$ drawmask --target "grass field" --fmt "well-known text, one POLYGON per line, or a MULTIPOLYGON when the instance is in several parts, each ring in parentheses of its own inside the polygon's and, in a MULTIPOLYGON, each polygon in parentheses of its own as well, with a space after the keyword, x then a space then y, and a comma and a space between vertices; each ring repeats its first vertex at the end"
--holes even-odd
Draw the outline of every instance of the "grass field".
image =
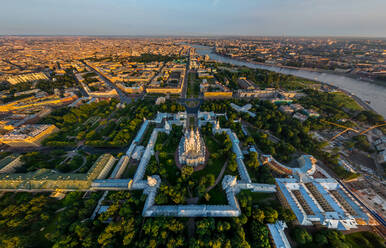
POLYGON ((210 196, 210 198, 209 202, 206 202, 203 198, 202 203, 202 204, 219 205, 227 205, 228 203, 225 192, 222 188, 221 183, 219 183, 210 191, 208 192, 210 196))
POLYGON ((243 192, 242 190, 242 194, 250 196, 252 199, 253 205, 272 206, 280 205, 276 196, 274 193, 268 193, 256 192, 252 192, 248 190, 244 190, 243 192))
MULTIPOLYGON (((225 159, 214 159, 210 157, 209 156, 208 162, 205 168, 204 169, 194 173, 192 178, 198 179, 205 175, 212 174, 217 178, 217 177, 221 170, 225 162, 225 159)), ((210 154, 212 154, 218 151, 220 147, 217 143, 212 136, 205 135, 204 138, 205 144, 210 154)))
POLYGON ((355 101, 355 100, 343 93, 339 92, 332 93, 333 97, 334 95, 334 101, 342 105, 342 107, 352 110, 356 111, 360 111, 364 109, 355 101))

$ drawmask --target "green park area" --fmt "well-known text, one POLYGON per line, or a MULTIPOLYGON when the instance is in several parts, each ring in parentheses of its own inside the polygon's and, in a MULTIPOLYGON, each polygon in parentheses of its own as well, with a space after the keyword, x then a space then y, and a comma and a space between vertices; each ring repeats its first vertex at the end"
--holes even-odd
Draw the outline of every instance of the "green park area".
MULTIPOLYGON (((298 157, 297 154, 303 153, 312 155, 323 162, 340 177, 347 179, 356 177, 358 175, 346 170, 338 164, 339 153, 324 152, 323 148, 327 145, 326 142, 320 142, 312 138, 309 131, 331 128, 319 119, 310 118, 303 123, 281 112, 278 106, 267 101, 251 100, 252 108, 249 110, 257 115, 253 117, 247 114, 235 112, 229 106, 231 100, 217 100, 215 101, 206 102, 200 107, 204 111, 213 111, 218 113, 227 112, 227 120, 220 118, 220 123, 222 127, 228 127, 232 129, 243 143, 245 147, 250 146, 255 146, 261 150, 264 154, 270 154, 280 162, 287 163, 298 157), (246 137, 241 130, 240 124, 237 120, 242 117, 242 121, 248 133, 248 137, 246 137)), ((244 105, 246 102, 232 100, 235 104, 244 105)))
MULTIPOLYGON (((209 159, 204 167, 198 171, 194 171, 193 167, 185 166, 178 168, 176 164, 175 157, 179 142, 183 135, 182 131, 182 127, 177 126, 173 126, 173 129, 169 135, 165 133, 159 133, 155 147, 156 154, 151 159, 147 168, 146 175, 160 175, 162 182, 156 198, 156 204, 162 205, 195 203, 204 204, 227 204, 226 198, 221 186, 221 182, 223 177, 228 170, 229 167, 228 156, 233 153, 230 151, 231 145, 229 139, 222 135, 215 136, 210 132, 203 128, 204 136, 204 141, 207 147, 209 154, 209 159)), ((234 165, 232 168, 234 174, 236 174, 237 167, 234 165)))
POLYGON ((266 88, 274 88, 286 90, 302 90, 316 84, 314 82, 298 78, 290 75, 286 75, 259 69, 253 69, 245 67, 231 67, 228 65, 217 65, 217 73, 215 73, 216 79, 220 82, 229 82, 228 87, 233 90, 237 90, 241 88, 238 83, 238 79, 241 77, 251 81, 259 88, 263 89, 266 88))
POLYGON ((289 234, 293 241, 295 241, 300 248, 311 247, 315 247, 320 248, 324 247, 351 248, 358 248, 362 247, 375 248, 382 248, 386 247, 383 240, 379 236, 374 233, 366 231, 362 232, 357 232, 348 234, 344 234, 336 230, 323 228, 318 230, 312 229, 308 230, 302 227, 293 227, 291 224, 289 234))
POLYGON ((92 154, 81 151, 67 151, 59 149, 49 152, 31 152, 23 154, 21 160, 23 164, 21 168, 18 168, 18 172, 29 172, 34 171, 40 169, 52 169, 57 171, 61 173, 84 173, 88 171, 96 160, 102 154, 100 153, 92 154))
MULTIPOLYGON (((378 237, 370 233, 362 232, 347 235, 335 230, 320 229, 316 231, 301 228, 292 223, 296 219, 292 211, 282 207, 275 194, 254 193, 249 191, 241 191, 237 196, 241 209, 242 215, 234 218, 176 218, 169 217, 151 218, 141 217, 146 196, 139 191, 111 191, 102 203, 110 206, 107 211, 99 215, 93 220, 89 219, 102 193, 70 192, 61 200, 53 199, 46 194, 6 193, 0 198, 0 247, 37 247, 203 247, 258 247, 267 248, 271 247, 267 224, 282 220, 286 221, 289 226, 289 234, 296 247, 309 247, 322 248, 327 247, 356 248, 358 243, 371 247, 385 247, 378 237)), ((177 168, 175 161, 175 152, 182 135, 182 127, 174 126, 170 134, 159 133, 155 147, 155 155, 151 158, 145 175, 160 175, 163 181, 156 197, 156 205, 197 203, 202 204, 226 204, 225 194, 221 188, 221 180, 215 184, 225 164, 224 175, 237 175, 237 167, 229 138, 223 134, 213 135, 209 124, 200 129, 210 155, 206 167, 196 172, 190 167, 177 168)), ((304 151, 324 159, 323 154, 319 154, 321 145, 308 135, 309 130, 320 124, 317 119, 301 123, 289 118, 278 110, 278 106, 265 102, 251 101, 256 118, 234 112, 229 106, 229 101, 212 101, 204 104, 200 107, 206 111, 227 112, 227 118, 221 118, 221 126, 232 129, 238 136, 243 149, 254 146, 265 152, 273 152, 280 161, 287 161, 291 158, 285 144, 291 144, 294 150, 304 151), (246 126, 249 122, 254 128, 246 128, 250 134, 245 135, 241 129, 240 116, 246 126), (265 131, 266 131, 280 140, 275 143, 265 131)), ((110 109, 110 104, 102 103, 93 109, 98 113, 93 119, 86 110, 78 112, 80 121, 71 122, 73 126, 82 125, 91 125, 97 118, 109 120, 121 114, 129 117, 129 121, 153 117, 147 111, 154 107, 141 105, 129 105, 120 110, 110 109), (134 112, 129 114, 130 106, 134 112), (96 111, 99 107, 104 109, 96 111)), ((260 164, 257 153, 250 152, 245 158, 245 163, 253 182, 272 183, 273 177, 269 168, 260 164)), ((68 111, 61 115, 55 113, 45 120, 55 122, 62 132, 71 133, 70 124, 65 121, 65 114, 76 115, 68 111)), ((52 155, 28 154, 26 164, 32 170, 36 164, 43 168, 52 155)), ((147 144, 152 130, 151 126, 145 134, 142 145, 147 144)), ((139 123, 130 135, 126 144, 130 143, 140 125, 139 123)), ((166 105, 153 108, 166 112, 171 108, 166 105)), ((63 162, 65 152, 54 151, 63 162)), ((132 166, 129 172, 133 176, 136 167, 132 166)), ((118 133, 129 125, 113 130, 118 133)), ((83 155, 80 151, 74 158, 75 164, 78 155, 83 155)), ((242 106, 243 101, 233 101, 242 106)), ((74 139, 75 143, 82 141, 74 139)), ((70 167, 70 161, 66 164, 70 167)))
POLYGON ((49 116, 45 118, 42 122, 52 124, 58 127, 60 131, 52 135, 42 143, 47 146, 62 147, 74 147, 80 145, 84 145, 94 147, 125 147, 129 146, 143 122, 143 118, 152 119, 157 111, 170 112, 176 112, 184 109, 181 105, 171 102, 160 105, 155 105, 150 101, 135 102, 127 105, 123 108, 117 107, 118 101, 113 100, 109 101, 102 101, 97 103, 87 104, 81 106, 77 108, 68 109, 64 108, 56 110, 49 116))
POLYGON ((192 98, 199 97, 200 92, 200 88, 201 78, 200 80, 197 76, 197 73, 193 72, 190 72, 188 75, 188 83, 187 96, 188 98, 192 98))

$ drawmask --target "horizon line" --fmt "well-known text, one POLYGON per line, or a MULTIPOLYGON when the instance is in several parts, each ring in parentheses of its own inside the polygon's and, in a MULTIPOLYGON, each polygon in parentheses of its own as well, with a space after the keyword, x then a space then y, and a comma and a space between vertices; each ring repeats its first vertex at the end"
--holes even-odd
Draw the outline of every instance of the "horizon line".
POLYGON ((261 38, 266 37, 273 37, 277 38, 277 37, 281 38, 285 37, 292 38, 358 38, 365 39, 363 38, 378 39, 386 39, 386 36, 380 36, 358 35, 238 35, 236 34, 232 35, 226 34, 228 35, 203 35, 199 34, 181 35, 173 34, 175 35, 159 34, 150 35, 140 34, 136 35, 116 34, 0 34, 0 37, 10 36, 10 37, 14 36, 19 37, 158 37, 197 37, 204 38, 208 37, 211 38, 234 37, 257 37, 261 38))

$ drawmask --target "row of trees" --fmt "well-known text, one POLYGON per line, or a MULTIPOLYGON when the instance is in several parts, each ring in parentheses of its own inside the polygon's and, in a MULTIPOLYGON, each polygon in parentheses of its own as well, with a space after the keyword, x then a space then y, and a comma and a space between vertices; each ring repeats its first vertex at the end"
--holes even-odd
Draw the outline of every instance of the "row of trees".
POLYGON ((229 84, 228 86, 233 90, 241 89, 238 84, 238 80, 240 77, 244 77, 253 82, 261 88, 279 88, 289 90, 299 89, 303 89, 305 87, 300 83, 296 83, 302 81, 291 75, 286 75, 278 73, 265 70, 256 69, 252 69, 245 67, 240 67, 237 71, 230 69, 218 68, 218 73, 214 76, 221 82, 225 82, 228 80, 229 84))
POLYGON ((336 230, 328 229, 322 229, 315 231, 311 233, 304 228, 300 227, 292 227, 290 233, 290 234, 294 241, 296 241, 299 247, 313 247, 320 248, 324 247, 345 248, 358 248, 363 247, 374 248, 378 248, 386 247, 382 239, 373 233, 367 232, 361 232, 345 235, 340 232, 336 230))
MULTIPOLYGON (((269 233, 266 224, 281 219, 290 223, 296 217, 288 210, 268 205, 263 202, 256 204, 256 197, 251 196, 248 192, 242 192, 239 197, 243 215, 236 218, 197 218, 193 219, 165 217, 157 218, 143 218, 141 213, 146 196, 139 192, 118 191, 108 193, 103 204, 110 204, 109 209, 94 220, 89 219, 102 193, 93 193, 84 198, 84 193, 78 192, 69 192, 63 200, 56 200, 44 194, 33 195, 28 193, 6 193, 0 200, 0 247, 10 248, 21 247, 142 247, 257 247, 270 248, 269 233)), ((311 233, 304 228, 290 226, 289 230, 292 238, 300 247, 321 247, 355 248, 359 247, 380 248, 385 247, 382 240, 373 233, 366 232, 344 235, 338 231, 327 229, 318 230, 311 233)))

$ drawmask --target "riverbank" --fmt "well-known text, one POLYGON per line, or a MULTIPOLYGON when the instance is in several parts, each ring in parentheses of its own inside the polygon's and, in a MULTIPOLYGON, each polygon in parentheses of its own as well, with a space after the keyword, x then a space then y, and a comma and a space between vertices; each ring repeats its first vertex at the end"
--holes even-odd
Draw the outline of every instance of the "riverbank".
POLYGON ((251 63, 256 65, 267 66, 272 66, 293 70, 297 70, 313 72, 320 73, 324 73, 347 77, 351 78, 355 80, 362 81, 368 83, 376 84, 383 87, 386 87, 386 81, 375 80, 371 80, 368 78, 363 79, 363 77, 359 75, 355 74, 351 74, 330 70, 328 70, 316 68, 302 67, 298 67, 282 65, 272 64, 272 65, 260 62, 249 60, 244 60, 240 58, 234 57, 229 56, 229 55, 217 53, 213 48, 211 48, 212 52, 217 55, 225 57, 230 59, 234 59, 241 62, 251 63))
POLYGON ((238 66, 244 66, 255 69, 262 69, 284 74, 291 75, 325 84, 336 88, 347 94, 357 101, 359 104, 367 110, 371 110, 378 113, 386 119, 386 87, 364 81, 357 80, 346 76, 312 70, 305 70, 297 68, 282 67, 254 62, 254 63, 243 61, 220 55, 213 52, 213 48, 199 45, 190 45, 195 48, 198 54, 203 55, 207 54, 214 60, 224 63, 232 64, 238 66), (371 101, 369 105, 364 101, 371 101))

